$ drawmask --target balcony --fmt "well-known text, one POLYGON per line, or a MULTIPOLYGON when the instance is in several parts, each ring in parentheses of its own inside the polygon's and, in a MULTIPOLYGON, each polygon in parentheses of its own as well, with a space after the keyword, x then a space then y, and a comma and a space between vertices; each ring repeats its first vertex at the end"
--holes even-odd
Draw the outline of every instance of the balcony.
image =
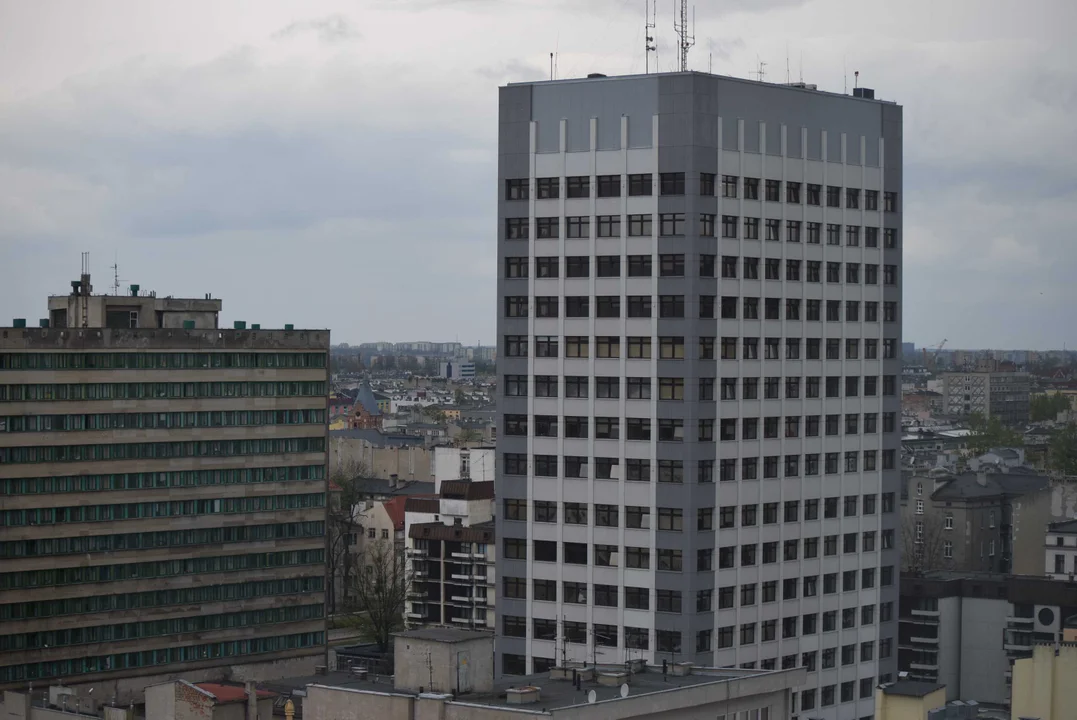
POLYGON ((424 600, 429 597, 429 591, 412 588, 408 590, 407 597, 413 600, 424 600))
POLYGON ((467 560, 472 557, 472 553, 468 552, 452 552, 449 557, 460 559, 467 560))
POLYGON ((912 608, 909 612, 913 617, 928 618, 934 618, 936 619, 940 617, 940 612, 937 610, 925 610, 912 608))
POLYGON ((476 622, 473 618, 463 617, 451 617, 450 620, 452 623, 459 624, 465 624, 470 625, 476 622))
POLYGON ((933 664, 911 662, 909 666, 911 670, 926 671, 937 672, 939 667, 937 663, 933 664))
POLYGON ((428 557, 429 553, 428 548, 411 547, 406 549, 407 555, 414 558, 424 558, 428 557))
POLYGON ((412 609, 406 613, 406 617, 411 619, 422 620, 426 620, 426 614, 412 609))
POLYGON ((938 645, 940 640, 936 637, 910 636, 908 640, 912 643, 920 643, 938 645))
POLYGON ((1034 617, 1007 616, 1006 620, 1008 625, 1013 625, 1032 626, 1034 623, 1034 617))

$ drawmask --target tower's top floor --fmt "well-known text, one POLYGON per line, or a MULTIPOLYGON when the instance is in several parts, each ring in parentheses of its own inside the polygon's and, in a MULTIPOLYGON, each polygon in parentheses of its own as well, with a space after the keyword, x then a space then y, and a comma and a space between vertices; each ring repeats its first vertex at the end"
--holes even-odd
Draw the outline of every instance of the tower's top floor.
POLYGON ((214 329, 218 327, 218 318, 223 302, 207 295, 203 298, 158 297, 154 291, 142 291, 139 285, 130 285, 126 295, 94 294, 89 273, 84 274, 71 283, 72 289, 68 295, 54 295, 48 297, 49 327, 58 328, 157 329, 162 328, 214 329))

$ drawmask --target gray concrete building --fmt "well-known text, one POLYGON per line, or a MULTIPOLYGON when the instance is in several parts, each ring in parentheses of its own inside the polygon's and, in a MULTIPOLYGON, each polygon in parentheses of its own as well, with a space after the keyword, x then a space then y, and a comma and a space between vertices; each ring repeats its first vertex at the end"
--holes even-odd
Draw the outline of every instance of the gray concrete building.
POLYGON ((42 688, 61 679, 74 689, 94 687, 97 701, 140 702, 144 686, 179 676, 191 681, 283 677, 324 664, 326 619, 324 613, 328 330, 218 329, 221 300, 162 298, 133 289, 129 296, 95 295, 85 274, 69 295, 49 298, 50 318, 29 329, 23 321, 0 329, 0 689, 42 688))
POLYGON ((488 633, 449 628, 424 628, 395 635, 395 673, 389 677, 359 670, 350 677, 330 676, 296 679, 303 689, 298 698, 304 720, 414 720, 432 718, 447 720, 508 720, 544 717, 566 720, 657 720, 671 718, 692 720, 787 720, 791 715, 791 692, 804 681, 804 669, 764 670, 697 668, 688 663, 649 665, 642 661, 557 668, 537 675, 495 679, 493 637, 488 633))
POLYGON ((911 679, 945 684, 947 700, 974 700, 979 703, 1006 707, 1010 704, 1013 664, 1017 659, 1031 657, 1036 644, 1070 641, 1077 618, 1077 584, 1038 576, 1008 575, 992 573, 931 572, 917 575, 907 574, 902 577, 900 602, 899 667, 911 679))
POLYGON ((1023 372, 952 372, 943 374, 943 408, 947 415, 966 416, 977 413, 987 418, 998 418, 1004 425, 1019 426, 1028 424, 1030 409, 1031 375, 1023 372))
POLYGON ((895 658, 900 423, 902 108, 892 103, 696 72, 514 84, 500 89, 498 244, 499 425, 498 434, 498 672, 510 675, 536 673, 569 661, 685 660, 708 666, 808 667, 807 683, 794 700, 800 717, 861 718, 872 715, 874 685, 894 677, 895 658))

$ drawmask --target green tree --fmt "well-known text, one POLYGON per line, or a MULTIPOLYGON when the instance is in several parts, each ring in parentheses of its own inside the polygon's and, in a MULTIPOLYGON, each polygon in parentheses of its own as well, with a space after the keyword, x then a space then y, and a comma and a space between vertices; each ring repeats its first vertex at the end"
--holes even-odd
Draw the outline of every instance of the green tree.
POLYGON ((1070 423, 1054 434, 1050 442, 1048 452, 1049 466, 1053 469, 1066 475, 1077 475, 1077 424, 1070 423))
POLYGON ((981 413, 974 413, 969 419, 969 424, 973 434, 969 436, 968 446, 971 451, 977 455, 982 454, 995 447, 1017 447, 1023 445, 1023 439, 1017 432, 1003 425, 997 417, 985 418, 981 413))
POLYGON ((1033 395, 1030 400, 1030 417, 1032 421, 1054 420, 1058 413, 1068 410, 1070 406, 1068 399, 1059 392, 1033 395))

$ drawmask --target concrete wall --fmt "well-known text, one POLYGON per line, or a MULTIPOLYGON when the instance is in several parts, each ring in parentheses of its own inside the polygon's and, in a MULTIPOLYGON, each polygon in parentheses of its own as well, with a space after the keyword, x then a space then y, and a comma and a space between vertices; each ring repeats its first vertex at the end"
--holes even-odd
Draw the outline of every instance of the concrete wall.
POLYGON ((307 687, 307 696, 303 701, 303 715, 311 720, 323 718, 335 720, 369 720, 374 717, 380 720, 412 720, 412 710, 415 700, 412 696, 399 694, 367 692, 356 690, 311 685, 307 687))
POLYGON ((922 697, 917 697, 887 694, 882 690, 876 690, 876 709, 875 720, 925 720, 929 711, 942 707, 947 703, 946 688, 941 688, 922 697))
POLYGON ((1077 711, 1077 644, 1067 644, 1060 647, 1056 656, 1054 647, 1040 645, 1034 648, 1033 657, 1019 660, 1014 664, 1012 693, 1013 697, 1011 709, 1013 718, 1036 718, 1040 720, 1070 720, 1077 711))
POLYGON ((959 597, 947 597, 939 599, 938 603, 940 615, 937 627, 939 641, 937 657, 938 667, 938 682, 946 685, 947 700, 961 699, 961 684, 962 626, 961 617, 963 600, 959 597))
POLYGON ((961 633, 962 649, 960 669, 960 699, 971 699, 980 702, 1007 703, 1007 688, 1005 682, 1005 674, 1010 668, 1002 643, 1002 633, 1007 624, 1006 619, 1010 612, 1010 604, 1004 599, 963 598, 961 617, 961 633))
POLYGON ((396 637, 394 649, 397 660, 394 687, 399 690, 435 692, 448 693, 458 689, 462 692, 487 692, 493 689, 494 668, 493 653, 492 636, 454 643, 437 642, 414 638, 396 637))
POLYGON ((1016 498, 1012 502, 1012 565, 1010 573, 1026 575, 1039 575, 1044 572, 1043 551, 1047 527, 1051 520, 1051 490, 1048 488, 1040 492, 1016 498))
POLYGON ((329 463, 330 473, 351 463, 362 463, 372 477, 387 479, 394 474, 403 480, 428 481, 433 480, 431 454, 430 449, 412 446, 406 447, 375 447, 365 440, 340 437, 329 437, 329 463))

